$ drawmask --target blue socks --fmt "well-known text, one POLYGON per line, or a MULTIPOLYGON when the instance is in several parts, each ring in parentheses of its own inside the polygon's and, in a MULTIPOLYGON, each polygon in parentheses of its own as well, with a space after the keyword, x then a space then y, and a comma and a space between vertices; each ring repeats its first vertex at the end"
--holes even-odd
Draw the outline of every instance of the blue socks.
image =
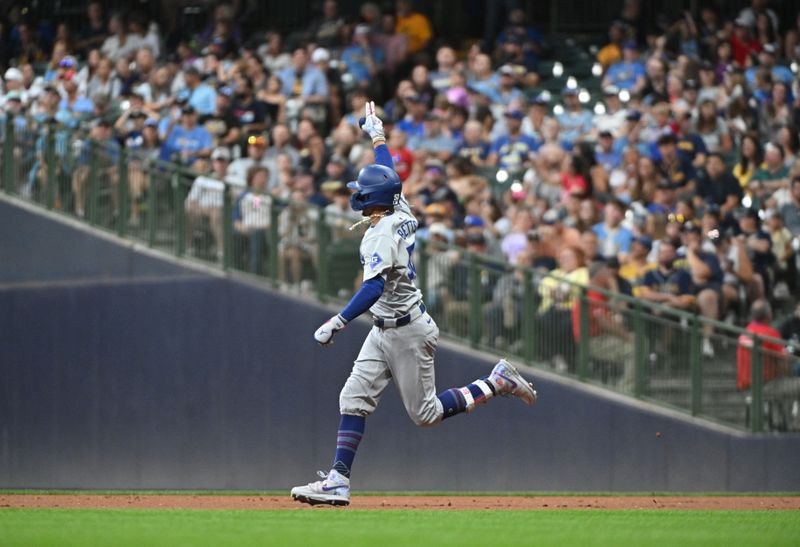
POLYGON ((360 442, 364 432, 366 419, 362 416, 347 415, 342 414, 337 436, 337 447, 332 468, 341 474, 346 477, 350 477, 350 471, 360 442))
POLYGON ((462 388, 451 388, 441 393, 437 396, 442 403, 444 411, 442 419, 443 420, 464 412, 471 412, 477 404, 482 404, 496 394, 495 388, 487 378, 482 378, 462 388))

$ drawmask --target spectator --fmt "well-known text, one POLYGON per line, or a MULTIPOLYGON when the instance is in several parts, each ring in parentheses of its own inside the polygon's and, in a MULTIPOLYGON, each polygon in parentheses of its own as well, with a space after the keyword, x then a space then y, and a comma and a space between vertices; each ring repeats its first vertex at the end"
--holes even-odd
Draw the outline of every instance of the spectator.
POLYGON ((316 217, 315 210, 310 208, 305 202, 303 193, 295 190, 291 195, 290 204, 279 215, 278 224, 279 241, 278 245, 279 261, 279 280, 293 284, 297 284, 308 277, 303 274, 304 267, 316 268, 316 217))
POLYGON ((505 114, 507 129, 507 134, 500 137, 493 142, 487 164, 494 165, 512 172, 522 172, 529 162, 533 153, 539 148, 539 142, 521 133, 522 120, 525 116, 521 110, 509 109, 505 114))
MULTIPOLYGON (((647 272, 655 267, 655 264, 649 261, 648 256, 652 250, 653 244, 652 239, 647 236, 640 236, 632 238, 630 252, 620 269, 619 273, 621 277, 630 283, 635 284, 642 280, 647 272)), ((633 294, 638 296, 638 291, 632 290, 633 294)))
POLYGON ((289 54, 284 51, 281 34, 277 32, 270 32, 267 36, 265 44, 258 49, 258 55, 262 60, 265 67, 271 74, 277 74, 289 67, 291 60, 289 54))
POLYGON ((395 170, 402 181, 405 182, 411 173, 415 159, 414 155, 410 149, 406 147, 408 140, 406 133, 395 127, 390 131, 388 144, 395 170))
MULTIPOLYGON (((270 162, 266 157, 267 145, 267 140, 263 135, 252 134, 246 138, 247 146, 247 156, 234 161, 227 167, 227 176, 231 183, 242 188, 246 188, 247 175, 253 167, 261 166, 268 169, 275 167, 274 162, 270 162)), ((274 189, 273 181, 269 179, 267 188, 274 189)))
POLYGON ((597 234, 600 245, 600 251, 602 256, 607 258, 612 256, 616 256, 620 254, 625 255, 629 253, 631 244, 633 239, 633 234, 621 224, 624 219, 625 207, 624 203, 618 200, 610 200, 606 205, 604 209, 604 221, 593 226, 593 231, 597 234))
POLYGON ((751 192, 753 205, 757 207, 762 207, 767 205, 770 197, 780 190, 789 188, 789 171, 784 162, 784 151, 782 146, 776 143, 768 142, 765 147, 764 164, 757 169, 750 182, 748 188, 751 192))
MULTIPOLYGON (((589 283, 589 289, 586 294, 588 317, 588 335, 589 358, 614 367, 614 371, 603 371, 604 379, 614 375, 619 377, 617 388, 623 391, 633 391, 635 374, 634 347, 631 333, 625 324, 625 317, 622 311, 624 304, 610 299, 608 295, 619 294, 618 286, 614 275, 608 265, 598 264, 593 270, 589 283)), ((577 301, 572 311, 572 326, 575 342, 580 344, 583 334, 581 328, 581 302, 577 301)))
POLYGON ((267 233, 271 224, 272 199, 267 193, 267 184, 270 178, 268 169, 259 165, 254 165, 248 169, 246 177, 246 190, 239 195, 233 208, 234 246, 235 250, 234 261, 237 267, 255 274, 263 274, 266 254, 272 250, 267 251, 267 233))
POLYGON ((194 108, 200 115, 204 116, 212 114, 215 109, 216 93, 212 87, 202 82, 201 73, 196 67, 190 67, 184 71, 184 79, 188 93, 188 104, 194 108))
POLYGON ((583 108, 578 97, 578 89, 573 87, 568 86, 563 89, 562 93, 565 104, 564 112, 556 117, 561 128, 560 136, 565 148, 571 149, 573 145, 585 139, 592 131, 592 124, 593 118, 592 113, 588 110, 583 108))
POLYGON ((413 11, 413 6, 411 0, 398 0, 396 7, 396 33, 408 36, 408 54, 414 55, 422 51, 429 43, 433 35, 430 22, 426 16, 418 12, 413 11))
POLYGON ((791 197, 790 201, 781 207, 780 212, 786 226, 795 237, 800 237, 800 177, 793 177, 791 184, 791 197))
POLYGON ((110 35, 103 43, 100 49, 103 56, 110 58, 115 63, 121 59, 129 59, 141 45, 141 39, 136 35, 130 35, 128 32, 128 23, 122 14, 116 13, 111 16, 108 25, 108 32, 110 35))
POLYGON ((692 294, 692 281, 690 273, 684 269, 674 267, 677 256, 675 243, 670 239, 662 239, 658 248, 657 266, 647 272, 641 282, 639 297, 646 301, 664 304, 679 309, 687 310, 693 307, 695 300, 692 294))
POLYGON ((705 175, 699 178, 695 198, 696 205, 714 205, 719 206, 721 213, 725 216, 732 213, 738 207, 743 196, 741 186, 734 176, 727 170, 722 154, 712 152, 706 161, 705 175))
POLYGON ((213 240, 217 260, 221 260, 223 253, 223 236, 222 217, 225 182, 228 182, 226 174, 231 158, 230 151, 223 147, 218 147, 211 153, 211 172, 207 175, 200 175, 194 180, 189 193, 184 203, 184 207, 186 214, 186 230, 187 252, 191 254, 196 252, 195 239, 195 233, 199 227, 199 223, 204 219, 208 220, 213 240))
POLYGON ((175 161, 190 167, 198 158, 205 158, 211 155, 212 141, 211 136, 205 128, 197 124, 197 112, 192 106, 188 105, 182 108, 180 112, 180 123, 176 123, 175 119, 170 120, 164 143, 162 147, 161 159, 167 161, 175 161))
POLYGON ((436 56, 437 69, 430 73, 430 81, 431 85, 437 93, 442 93, 447 91, 451 86, 451 79, 455 71, 456 61, 456 54, 452 47, 447 46, 443 46, 438 49, 436 56))
MULTIPOLYGON (((83 144, 78 160, 78 165, 72 177, 72 189, 75 198, 74 203, 76 216, 83 217, 85 213, 86 191, 89 180, 90 164, 94 161, 96 172, 96 176, 99 183, 106 181, 110 182, 112 187, 116 187, 118 172, 117 168, 119 147, 112 137, 111 125, 104 120, 98 120, 93 126, 89 133, 90 141, 83 144), (96 143, 97 149, 93 149, 94 144, 89 143, 96 143)), ((112 193, 116 200, 116 193, 112 193)))
POLYGON ((267 127, 267 105, 255 97, 253 83, 249 77, 240 73, 235 79, 234 99, 231 107, 231 111, 233 115, 237 120, 242 132, 246 134, 253 134, 265 131, 267 127))
POLYGON ((733 174, 737 179, 743 190, 748 190, 750 181, 758 168, 762 167, 763 157, 763 152, 759 141, 757 135, 750 133, 743 136, 740 148, 740 158, 733 169, 733 174))
POLYGON ((626 37, 624 24, 618 21, 613 21, 609 27, 608 36, 608 43, 599 50, 596 57, 598 62, 600 63, 604 71, 622 60, 622 46, 626 37))
POLYGON ((623 58, 621 61, 611 65, 608 69, 603 80, 603 86, 615 86, 621 89, 633 92, 639 92, 643 90, 646 84, 645 75, 645 68, 639 59, 639 51, 638 46, 634 41, 628 40, 623 45, 623 58))
POLYGON ((416 94, 412 92, 412 94, 402 97, 404 104, 409 111, 404 118, 397 123, 397 127, 406 134, 409 138, 414 137, 421 137, 424 133, 424 122, 427 108, 424 97, 416 94))
POLYGON ((426 151, 431 155, 443 161, 447 161, 452 155, 458 145, 457 141, 442 129, 442 113, 435 110, 426 114, 423 133, 422 135, 409 138, 409 149, 415 152, 426 151))
POLYGON ((381 48, 372 46, 370 40, 370 28, 366 25, 357 25, 353 33, 353 43, 342 51, 341 59, 354 79, 356 85, 362 88, 370 88, 379 70, 384 64, 384 53, 381 48))
POLYGON ((107 27, 103 12, 103 4, 99 1, 90 1, 87 6, 86 16, 88 21, 81 26, 81 30, 79 34, 79 40, 76 45, 77 52, 85 54, 92 50, 102 46, 108 34, 107 27))
POLYGON ((682 191, 688 193, 694 192, 695 188, 696 172, 689 159, 684 156, 678 154, 677 147, 677 139, 674 133, 669 132, 659 137, 657 141, 658 151, 661 157, 658 167, 670 185, 674 188, 682 191))
POLYGON ((584 264, 584 254, 579 248, 567 247, 560 250, 558 256, 558 268, 542 279, 539 285, 540 302, 538 312, 538 333, 541 355, 553 359, 555 368, 561 372, 574 371, 574 345, 571 340, 566 340, 562 334, 569 332, 572 322, 572 311, 578 300, 581 286, 585 286, 589 279, 588 271, 584 264))
POLYGON ((785 346, 773 340, 781 338, 780 332, 770 326, 772 319, 772 312, 771 307, 767 301, 760 299, 753 303, 750 314, 751 321, 745 329, 754 336, 748 336, 743 334, 739 337, 737 353, 737 389, 743 391, 751 388, 752 371, 752 352, 755 337, 762 339, 760 347, 761 351, 763 379, 764 383, 771 381, 781 373, 786 364, 785 346))
POLYGON ((300 98, 305 104, 320 104, 327 101, 328 85, 324 75, 319 69, 309 64, 308 54, 304 48, 296 48, 292 55, 292 65, 281 72, 279 76, 282 82, 282 94, 289 98, 300 98))
POLYGON ((322 18, 312 23, 310 32, 313 42, 321 47, 328 48, 336 48, 340 43, 340 39, 343 28, 345 24, 344 19, 338 14, 338 2, 335 0, 324 0, 322 7, 322 18))

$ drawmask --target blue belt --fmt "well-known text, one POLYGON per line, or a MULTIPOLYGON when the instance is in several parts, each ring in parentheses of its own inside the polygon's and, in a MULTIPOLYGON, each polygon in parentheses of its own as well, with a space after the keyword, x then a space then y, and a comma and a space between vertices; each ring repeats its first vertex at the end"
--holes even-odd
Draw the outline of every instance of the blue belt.
POLYGON ((376 327, 383 329, 401 327, 407 325, 415 319, 424 314, 426 310, 424 303, 420 303, 418 307, 412 308, 412 311, 406 315, 395 319, 385 319, 377 317, 373 317, 373 322, 376 327), (418 309, 420 313, 416 313, 418 309))

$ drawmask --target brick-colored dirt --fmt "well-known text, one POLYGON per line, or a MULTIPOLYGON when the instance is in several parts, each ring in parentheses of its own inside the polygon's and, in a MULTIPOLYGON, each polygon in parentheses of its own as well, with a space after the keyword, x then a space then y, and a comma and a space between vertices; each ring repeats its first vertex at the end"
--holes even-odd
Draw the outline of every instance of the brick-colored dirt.
MULTIPOLYGON (((736 510, 800 510, 800 496, 710 496, 530 496, 370 496, 353 496, 350 507, 354 509, 414 509, 437 510, 494 509, 537 509, 541 510, 566 509, 633 509, 736 510)), ((52 495, 26 494, 0 494, 0 508, 76 508, 109 509, 133 508, 142 509, 311 509, 310 506, 293 501, 289 496, 185 495, 114 495, 92 494, 83 495, 61 494, 52 495)))

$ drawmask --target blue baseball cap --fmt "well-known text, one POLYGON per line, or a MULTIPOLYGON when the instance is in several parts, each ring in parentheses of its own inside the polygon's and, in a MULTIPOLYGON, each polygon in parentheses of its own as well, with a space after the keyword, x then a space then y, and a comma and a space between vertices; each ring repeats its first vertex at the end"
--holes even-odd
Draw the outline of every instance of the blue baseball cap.
POLYGON ((520 120, 524 119, 525 115, 522 111, 515 109, 509 109, 504 113, 505 117, 508 117, 520 120))
POLYGON ((468 227, 482 227, 486 225, 483 220, 480 216, 476 215, 467 215, 464 220, 464 225, 468 227))
POLYGON ((638 236, 633 239, 633 243, 637 243, 645 247, 648 251, 652 249, 653 243, 652 238, 642 235, 644 236, 638 236))

